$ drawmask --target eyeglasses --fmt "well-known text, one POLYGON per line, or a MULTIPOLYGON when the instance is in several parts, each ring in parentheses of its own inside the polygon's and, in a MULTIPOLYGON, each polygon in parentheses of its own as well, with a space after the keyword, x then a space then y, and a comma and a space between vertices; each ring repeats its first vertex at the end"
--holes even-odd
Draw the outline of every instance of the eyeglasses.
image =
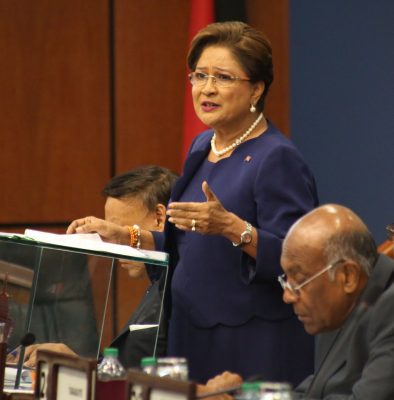
POLYGON ((213 74, 215 75, 206 74, 202 72, 193 72, 188 75, 190 81, 193 86, 205 86, 211 77, 214 84, 218 87, 228 87, 233 85, 237 81, 250 81, 250 78, 244 78, 227 74, 221 73, 213 74))
POLYGON ((292 294, 298 297, 300 294, 300 289, 321 275, 341 263, 345 262, 347 260, 341 259, 335 262, 330 264, 314 275, 312 276, 302 283, 295 286, 288 282, 286 274, 283 274, 278 277, 278 280, 281 285, 282 289, 284 290, 288 289, 292 294))

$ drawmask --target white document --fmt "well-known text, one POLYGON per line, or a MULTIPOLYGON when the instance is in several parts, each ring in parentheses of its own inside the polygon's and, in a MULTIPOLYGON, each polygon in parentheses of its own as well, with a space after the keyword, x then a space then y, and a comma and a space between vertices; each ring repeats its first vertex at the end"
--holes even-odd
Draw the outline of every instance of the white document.
POLYGON ((131 324, 133 325, 129 325, 129 328, 130 332, 135 331, 147 329, 152 328, 156 328, 160 325, 156 324, 131 324))
POLYGON ((129 256, 139 258, 148 258, 159 261, 167 261, 168 257, 166 253, 151 251, 138 250, 130 246, 115 244, 102 241, 101 237, 97 233, 87 234, 57 234, 39 231, 26 228, 24 238, 27 239, 32 239, 38 242, 66 247, 77 248, 83 250, 87 250, 96 251, 114 254, 120 256, 129 256))

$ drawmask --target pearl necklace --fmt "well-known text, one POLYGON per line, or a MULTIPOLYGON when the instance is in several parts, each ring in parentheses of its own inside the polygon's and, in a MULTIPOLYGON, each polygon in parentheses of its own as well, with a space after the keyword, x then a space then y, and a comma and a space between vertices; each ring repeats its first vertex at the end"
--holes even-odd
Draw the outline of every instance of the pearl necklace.
POLYGON ((216 142, 216 133, 213 134, 211 141, 211 147, 212 151, 216 156, 220 157, 239 146, 253 131, 258 124, 262 119, 263 118, 263 114, 261 112, 260 114, 247 131, 238 138, 230 145, 226 147, 221 150, 217 150, 215 142, 216 142))

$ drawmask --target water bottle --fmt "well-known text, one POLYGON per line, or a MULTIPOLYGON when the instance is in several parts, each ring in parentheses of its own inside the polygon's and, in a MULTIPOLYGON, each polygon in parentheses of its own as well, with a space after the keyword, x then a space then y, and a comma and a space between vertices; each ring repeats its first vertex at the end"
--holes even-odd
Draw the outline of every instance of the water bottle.
POLYGON ((271 382, 264 382, 260 384, 260 400, 292 400, 293 398, 291 389, 291 385, 287 383, 271 382))
POLYGON ((157 375, 161 377, 168 377, 179 380, 184 380, 184 381, 188 380, 188 366, 186 358, 176 357, 162 357, 157 360, 157 375))
POLYGON ((157 359, 154 357, 146 357, 142 358, 140 363, 141 369, 144 373, 151 375, 156 375, 157 371, 157 359))
POLYGON ((118 359, 118 348, 104 348, 104 356, 97 369, 96 400, 121 399, 126 399, 126 371, 118 359))
POLYGON ((241 388, 240 393, 236 396, 237 400, 259 400, 260 398, 260 382, 244 382, 241 386, 241 388))

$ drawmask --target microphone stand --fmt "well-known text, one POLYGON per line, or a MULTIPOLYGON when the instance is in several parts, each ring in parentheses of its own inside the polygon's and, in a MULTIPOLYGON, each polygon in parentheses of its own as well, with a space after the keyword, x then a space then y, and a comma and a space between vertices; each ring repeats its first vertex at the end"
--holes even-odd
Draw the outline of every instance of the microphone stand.
POLYGON ((19 389, 21 376, 24 362, 25 350, 25 346, 21 346, 20 348, 19 357, 18 363, 16 376, 15 380, 14 389, 19 389))
POLYGON ((20 350, 18 364, 17 373, 16 375, 14 389, 18 389, 20 385, 20 381, 23 368, 25 355, 25 351, 26 347, 34 343, 35 341, 35 335, 29 332, 25 334, 25 336, 21 339, 20 346, 20 350))
POLYGON ((6 356, 7 344, 5 338, 6 340, 5 329, 6 331, 5 323, 0 323, 0 399, 3 399, 3 395, 4 383, 5 376, 6 356))

